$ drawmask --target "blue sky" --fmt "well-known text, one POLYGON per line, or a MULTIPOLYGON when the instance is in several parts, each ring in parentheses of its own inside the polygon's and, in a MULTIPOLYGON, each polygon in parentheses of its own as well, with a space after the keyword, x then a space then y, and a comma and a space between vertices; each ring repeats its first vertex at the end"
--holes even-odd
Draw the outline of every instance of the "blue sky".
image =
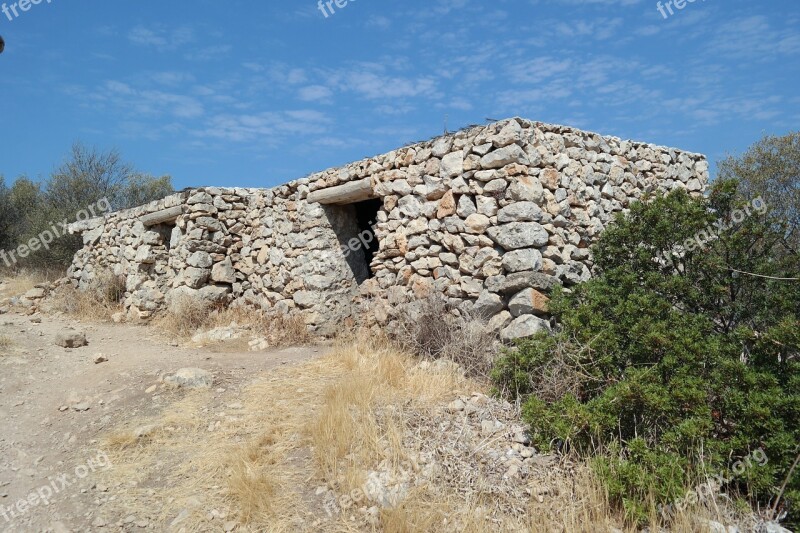
POLYGON ((268 187, 442 133, 446 117, 450 129, 516 115, 704 153, 714 162, 730 152, 739 153, 764 134, 784 134, 800 126, 800 3, 796 0, 697 0, 664 19, 653 0, 356 0, 325 18, 315 0, 257 2, 253 0, 98 1, 46 0, 11 20, 0 12, 0 32, 7 44, 0 58, 0 173, 11 179, 23 173, 35 178, 49 174, 76 140, 103 148, 116 148, 142 172, 172 175, 177 188, 200 185, 268 187))

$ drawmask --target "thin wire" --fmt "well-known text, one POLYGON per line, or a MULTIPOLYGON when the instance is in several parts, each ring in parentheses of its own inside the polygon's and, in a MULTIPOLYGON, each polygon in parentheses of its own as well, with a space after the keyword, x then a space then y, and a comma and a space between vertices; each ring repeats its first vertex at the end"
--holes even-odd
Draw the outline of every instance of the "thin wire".
POLYGON ((742 271, 734 269, 729 267, 729 270, 738 273, 751 276, 768 279, 774 280, 785 281, 800 281, 800 278, 784 278, 774 277, 756 274, 742 271))

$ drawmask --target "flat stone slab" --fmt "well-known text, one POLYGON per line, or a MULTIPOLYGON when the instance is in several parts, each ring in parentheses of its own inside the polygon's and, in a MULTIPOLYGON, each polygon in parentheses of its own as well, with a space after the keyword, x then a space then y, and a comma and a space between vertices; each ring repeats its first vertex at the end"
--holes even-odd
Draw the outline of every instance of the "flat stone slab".
POLYGON ((205 370, 197 368, 184 368, 179 370, 173 375, 167 376, 164 381, 168 385, 178 388, 185 388, 194 389, 211 387, 213 383, 213 375, 209 372, 205 370))

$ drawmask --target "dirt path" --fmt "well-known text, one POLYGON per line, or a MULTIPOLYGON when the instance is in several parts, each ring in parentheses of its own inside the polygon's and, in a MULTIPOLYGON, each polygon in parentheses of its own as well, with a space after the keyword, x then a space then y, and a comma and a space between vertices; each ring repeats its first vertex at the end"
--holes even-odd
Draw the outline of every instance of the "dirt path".
MULTIPOLYGON (((195 367, 210 371, 214 376, 213 393, 221 403, 232 402, 239 391, 261 373, 277 367, 302 363, 326 352, 326 348, 292 348, 267 352, 227 352, 217 349, 184 347, 148 328, 129 325, 99 324, 80 324, 64 317, 0 315, 0 335, 11 339, 11 345, 0 349, 0 506, 0 532, 53 531, 95 531, 98 490, 95 472, 108 466, 99 440, 111 429, 129 420, 150 416, 183 397, 181 392, 169 392, 158 386, 163 377, 185 367, 195 367), (90 346, 77 349, 65 349, 55 345, 55 336, 69 326, 86 333, 90 346), (98 365, 93 361, 101 353, 109 360, 98 365)), ((157 529, 153 524, 141 519, 129 525, 143 531, 157 529)))

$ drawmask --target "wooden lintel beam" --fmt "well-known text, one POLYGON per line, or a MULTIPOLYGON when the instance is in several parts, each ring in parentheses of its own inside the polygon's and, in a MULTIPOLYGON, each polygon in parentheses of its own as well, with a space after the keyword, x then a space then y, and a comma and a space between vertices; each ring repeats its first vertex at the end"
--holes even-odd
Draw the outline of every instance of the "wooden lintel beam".
POLYGON ((176 206, 174 207, 159 211, 140 217, 140 221, 147 227, 153 226, 161 223, 174 221, 181 215, 183 214, 183 206, 176 206))
POLYGON ((326 205, 339 205, 355 203, 377 197, 373 189, 370 177, 361 180, 350 182, 337 186, 318 190, 311 193, 307 196, 307 201, 313 203, 318 203, 326 205))

